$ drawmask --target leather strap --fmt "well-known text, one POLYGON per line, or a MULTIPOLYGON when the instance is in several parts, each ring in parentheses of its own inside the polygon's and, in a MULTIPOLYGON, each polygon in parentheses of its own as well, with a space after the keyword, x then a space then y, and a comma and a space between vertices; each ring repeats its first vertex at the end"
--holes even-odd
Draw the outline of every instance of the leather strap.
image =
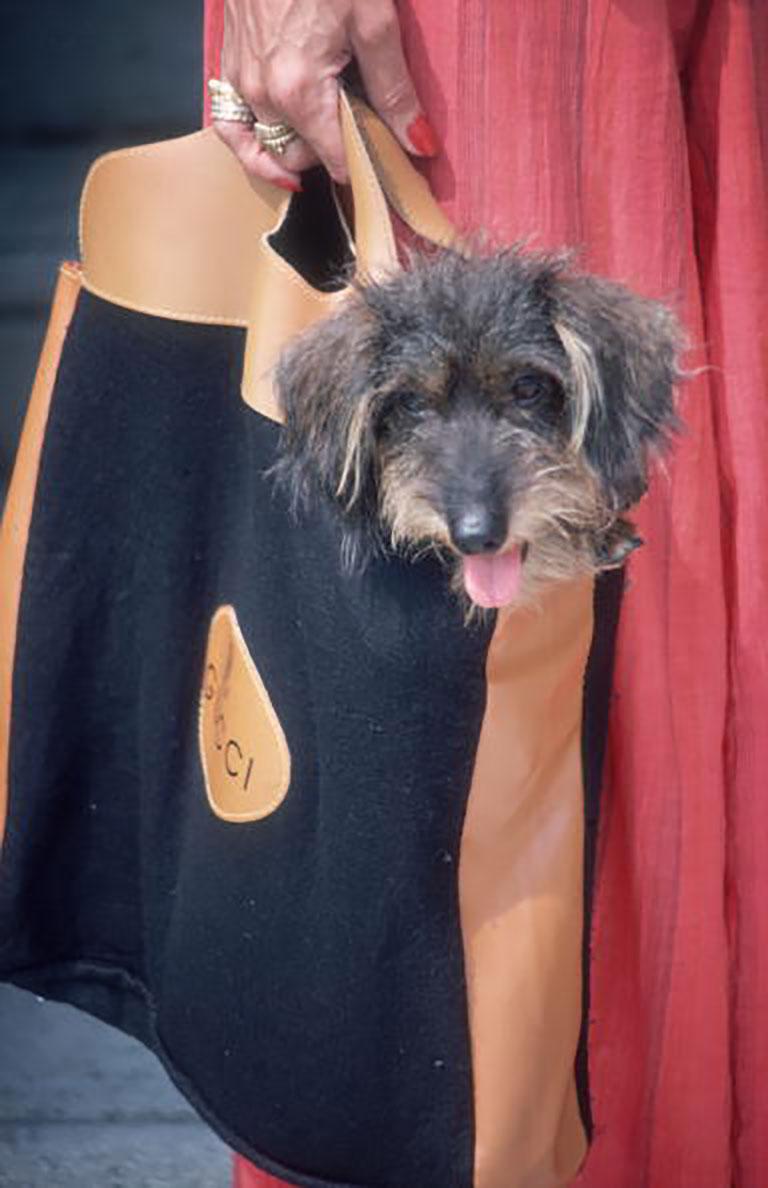
MULTIPOLYGON (((111 302, 140 312, 186 321, 248 327, 243 378, 243 397, 250 406, 272 419, 279 419, 270 376, 280 351, 294 335, 335 310, 345 294, 319 292, 270 247, 268 236, 285 220, 291 199, 280 189, 262 181, 249 182, 230 152, 210 129, 185 137, 108 154, 96 161, 87 178, 81 204, 80 232, 84 287, 111 302)), ((342 94, 340 107, 355 213, 355 245, 358 268, 364 275, 381 276, 398 265, 390 205, 417 235, 431 242, 456 242, 456 234, 421 177, 391 133, 365 105, 342 94)))
POLYGON ((353 113, 356 133, 361 138, 366 158, 375 174, 377 183, 390 205, 413 232, 426 241, 461 248, 456 229, 444 213, 434 197, 426 180, 416 168, 388 128, 370 108, 356 100, 350 100, 349 104, 353 113))
POLYGON ((362 111, 362 105, 354 109, 343 91, 340 97, 341 124, 353 198, 355 219, 355 243, 359 271, 367 275, 382 275, 397 267, 398 261, 395 239, 386 199, 365 142, 355 119, 355 110, 362 111))

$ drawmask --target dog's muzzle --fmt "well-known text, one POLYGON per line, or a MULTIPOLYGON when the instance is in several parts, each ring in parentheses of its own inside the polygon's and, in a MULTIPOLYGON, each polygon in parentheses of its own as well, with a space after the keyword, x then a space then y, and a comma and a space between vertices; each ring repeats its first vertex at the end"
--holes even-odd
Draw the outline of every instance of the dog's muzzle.
POLYGON ((507 545, 509 523, 506 509, 485 505, 474 505, 461 511, 450 518, 448 526, 452 544, 462 557, 462 574, 466 593, 475 604, 484 608, 497 608, 515 602, 519 594, 526 549, 524 545, 517 544, 507 545))
POLYGON ((483 507, 474 507, 462 512, 449 523, 450 536, 455 548, 464 555, 495 553, 502 547, 507 536, 508 526, 506 513, 483 507))

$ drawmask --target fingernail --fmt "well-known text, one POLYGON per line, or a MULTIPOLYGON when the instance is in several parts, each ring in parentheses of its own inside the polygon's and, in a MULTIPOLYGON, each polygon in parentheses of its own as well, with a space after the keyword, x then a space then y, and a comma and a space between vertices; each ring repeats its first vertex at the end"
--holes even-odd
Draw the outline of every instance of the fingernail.
POLYGON ((303 188, 300 183, 291 181, 286 179, 274 179, 274 184, 290 192, 299 193, 303 192, 303 188))
POLYGON ((423 113, 412 121, 407 130, 407 134, 412 144, 418 153, 431 157, 436 155, 439 151, 439 143, 436 135, 423 113))

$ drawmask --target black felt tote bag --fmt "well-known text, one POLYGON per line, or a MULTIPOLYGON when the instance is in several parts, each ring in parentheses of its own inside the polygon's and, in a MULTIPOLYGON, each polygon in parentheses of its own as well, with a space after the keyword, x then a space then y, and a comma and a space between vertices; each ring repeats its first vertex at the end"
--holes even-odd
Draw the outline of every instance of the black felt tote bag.
MULTIPOLYGON (((283 343, 344 299, 331 284, 345 257, 345 227, 321 177, 299 198, 249 186, 212 132, 110 155, 95 165, 82 198, 83 260, 63 266, 0 536, 0 802, 7 810, 0 876, 0 976, 88 1011, 146 1041, 190 1100, 231 1146, 276 1175, 311 1188, 529 1188, 566 1183, 583 1158, 586 1142, 574 1071, 582 1019, 584 844, 582 740, 588 733, 592 793, 602 730, 597 661, 586 669, 593 627, 591 583, 558 588, 536 612, 500 613, 468 626, 436 562, 383 557, 352 577, 339 569, 339 529, 321 506, 295 520, 269 478, 280 432, 269 369, 283 343)), ((343 102, 343 120, 353 180, 357 260, 367 270, 396 264, 390 204, 422 237, 441 240, 451 232, 421 179, 371 113, 343 102)))

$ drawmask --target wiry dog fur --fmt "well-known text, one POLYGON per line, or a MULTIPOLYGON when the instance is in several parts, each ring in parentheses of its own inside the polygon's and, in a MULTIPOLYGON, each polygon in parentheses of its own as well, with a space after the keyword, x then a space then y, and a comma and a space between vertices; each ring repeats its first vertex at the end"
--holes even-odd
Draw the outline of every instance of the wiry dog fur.
POLYGON ((454 558, 519 548, 523 561, 518 601, 528 599, 545 584, 619 564, 639 541, 624 513, 646 490, 650 458, 664 446, 676 425, 673 403, 678 337, 677 325, 665 306, 636 296, 618 284, 571 271, 566 257, 512 249, 473 259, 445 249, 411 261, 409 267, 383 281, 357 284, 339 314, 304 333, 284 355, 277 370, 277 388, 285 419, 278 473, 297 508, 320 493, 333 503, 344 523, 345 563, 355 564, 381 543, 416 551, 432 548, 454 558))

